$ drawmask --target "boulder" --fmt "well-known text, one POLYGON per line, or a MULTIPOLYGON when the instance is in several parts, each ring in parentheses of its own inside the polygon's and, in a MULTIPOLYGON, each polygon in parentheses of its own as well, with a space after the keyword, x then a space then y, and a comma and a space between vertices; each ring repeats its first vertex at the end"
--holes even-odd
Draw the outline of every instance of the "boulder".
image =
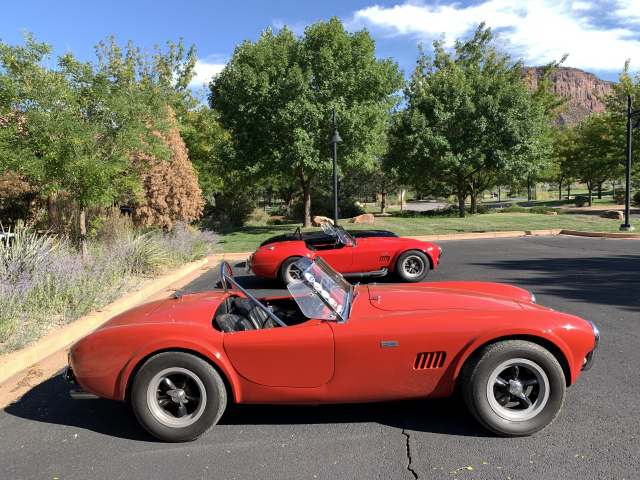
POLYGON ((325 222, 326 221, 333 225, 333 220, 327 217, 321 216, 314 216, 312 219, 312 226, 317 227, 321 227, 324 221, 325 222))
POLYGON ((557 215, 557 212, 553 211, 546 211, 545 214, 548 215, 557 215))
POLYGON ((618 210, 610 210, 605 212, 600 216, 604 218, 623 220, 624 219, 624 215, 622 211, 618 210))
POLYGON ((364 215, 357 216, 352 218, 349 222, 350 223, 358 224, 369 223, 374 223, 374 215, 372 214, 362 214, 364 215))

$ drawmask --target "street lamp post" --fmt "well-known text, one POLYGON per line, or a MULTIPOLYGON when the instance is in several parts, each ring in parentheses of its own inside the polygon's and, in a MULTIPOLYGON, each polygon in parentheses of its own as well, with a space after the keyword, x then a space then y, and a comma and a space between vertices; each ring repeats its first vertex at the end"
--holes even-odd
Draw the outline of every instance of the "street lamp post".
POLYGON ((630 223, 630 189, 631 167, 632 129, 640 128, 640 119, 636 124, 632 126, 632 118, 640 116, 640 110, 632 110, 632 100, 630 94, 627 98, 628 102, 627 119, 627 139, 626 158, 627 162, 626 169, 626 194, 625 217, 625 223, 621 225, 620 230, 625 231, 635 230, 634 228, 630 223))
POLYGON ((334 206, 334 225, 337 226, 338 224, 338 202, 337 179, 337 144, 343 142, 338 132, 336 118, 336 110, 337 109, 333 108, 333 133, 332 137, 329 142, 333 144, 333 184, 334 206))

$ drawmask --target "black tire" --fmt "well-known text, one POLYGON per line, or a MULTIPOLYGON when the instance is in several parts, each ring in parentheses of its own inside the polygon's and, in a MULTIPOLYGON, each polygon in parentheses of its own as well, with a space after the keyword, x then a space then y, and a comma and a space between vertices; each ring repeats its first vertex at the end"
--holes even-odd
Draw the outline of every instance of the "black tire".
POLYGON ((278 279, 286 286, 294 280, 299 279, 301 274, 300 270, 292 266, 302 257, 297 256, 293 257, 289 257, 282 263, 278 272, 278 279))
POLYGON ((183 352, 165 352, 148 359, 136 375, 132 388, 132 403, 135 414, 142 426, 152 435, 162 440, 170 442, 183 442, 195 440, 213 427, 218 421, 225 409, 227 400, 226 389, 220 376, 212 366, 198 357, 183 352))
POLYGON ((414 250, 410 250, 401 254, 395 264, 394 269, 400 280, 411 283, 423 281, 427 275, 430 267, 430 263, 428 257, 422 252, 414 250))
POLYGON ((496 343, 486 346, 474 354, 465 365, 462 378, 463 397, 467 406, 476 419, 489 430, 506 437, 526 436, 542 430, 552 423, 559 413, 564 403, 566 388, 564 372, 555 357, 549 351, 538 345, 527 341, 511 340, 496 343))

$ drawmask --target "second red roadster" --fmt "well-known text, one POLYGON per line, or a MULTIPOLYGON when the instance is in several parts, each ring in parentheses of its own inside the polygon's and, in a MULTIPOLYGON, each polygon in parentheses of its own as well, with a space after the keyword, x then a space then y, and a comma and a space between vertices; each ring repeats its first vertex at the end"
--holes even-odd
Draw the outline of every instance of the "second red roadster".
POLYGON ((253 271, 256 275, 267 278, 277 278, 286 286, 292 281, 300 278, 300 272, 295 265, 302 256, 312 259, 321 256, 333 268, 347 278, 382 277, 390 273, 395 273, 399 280, 410 283, 423 281, 429 270, 435 269, 440 259, 442 250, 438 245, 413 239, 399 237, 392 232, 381 230, 369 230, 351 234, 340 226, 336 227, 325 221, 322 232, 301 233, 299 227, 294 233, 273 237, 265 241, 249 258, 246 263, 247 271, 253 271))

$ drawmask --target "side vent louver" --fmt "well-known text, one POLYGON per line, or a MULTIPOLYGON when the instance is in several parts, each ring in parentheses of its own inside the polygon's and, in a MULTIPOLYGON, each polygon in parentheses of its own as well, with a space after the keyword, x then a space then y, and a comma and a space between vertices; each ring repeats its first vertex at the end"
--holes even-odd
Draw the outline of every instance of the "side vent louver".
POLYGON ((390 256, 384 256, 384 255, 380 257, 379 262, 382 263, 389 262, 390 260, 390 256))
POLYGON ((443 350, 438 352, 429 352, 419 353, 416 358, 414 365, 414 369, 429 369, 440 368, 444 365, 446 354, 443 350))

